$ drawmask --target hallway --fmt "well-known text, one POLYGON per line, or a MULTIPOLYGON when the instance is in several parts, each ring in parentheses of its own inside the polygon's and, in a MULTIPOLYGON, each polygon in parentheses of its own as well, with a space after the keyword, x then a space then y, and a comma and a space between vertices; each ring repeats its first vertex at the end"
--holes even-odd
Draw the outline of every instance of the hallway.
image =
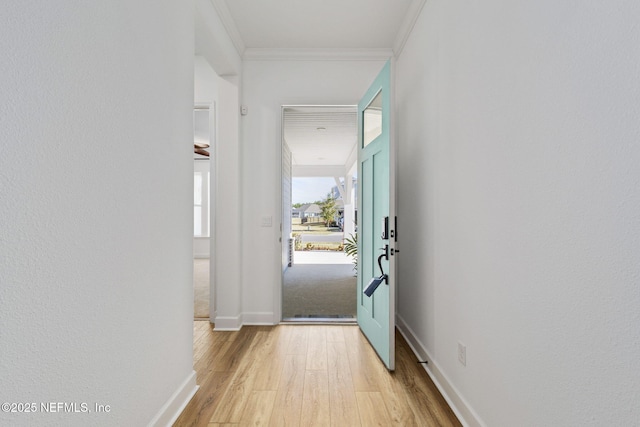
POLYGON ((460 424, 401 336, 397 334, 397 370, 390 374, 383 366, 364 337, 356 326, 304 326, 300 325, 258 326, 247 326, 236 332, 212 332, 208 322, 196 321, 194 325, 194 366, 197 372, 200 388, 174 425, 179 426, 257 425, 318 426, 456 426, 460 424))
MULTIPOLYGON (((640 1, 364 0, 307 2, 286 0, 84 1, 5 1, 0 20, 0 50, 6 59, 0 67, 0 345, 0 401, 12 406, 38 402, 78 406, 108 405, 112 411, 0 411, 0 426, 168 426, 184 414, 178 425, 275 424, 305 425, 310 414, 318 424, 374 424, 435 425, 459 422, 469 426, 637 426, 640 422, 640 285, 640 1), (386 215, 367 216, 387 199, 369 190, 393 163, 397 173, 388 185, 397 202, 392 215, 395 266, 389 270, 394 321, 451 407, 451 413, 401 339, 397 344, 398 368, 394 374, 385 373, 355 326, 278 325, 282 317, 282 274, 289 261, 287 207, 294 203, 282 177, 329 175, 347 193, 347 162, 331 162, 335 150, 324 144, 306 158, 285 159, 290 136, 283 118, 284 108, 354 106, 381 93, 391 120, 365 128, 364 111, 356 115, 358 144, 349 157, 359 163, 357 223, 361 248, 370 229, 382 238, 386 215), (210 177, 209 248, 216 333, 207 322, 196 322, 195 359, 193 265, 196 220, 194 108, 209 108, 210 177), (378 126, 392 135, 389 162, 357 156, 378 126), (391 76, 388 90, 364 96, 387 63, 391 76)), ((310 124, 309 132, 322 140, 343 122, 310 124)), ((361 282, 378 274, 373 258, 361 256, 361 282)), ((383 307, 370 311, 387 319, 383 307)), ((369 101, 372 119, 379 106, 369 101)))

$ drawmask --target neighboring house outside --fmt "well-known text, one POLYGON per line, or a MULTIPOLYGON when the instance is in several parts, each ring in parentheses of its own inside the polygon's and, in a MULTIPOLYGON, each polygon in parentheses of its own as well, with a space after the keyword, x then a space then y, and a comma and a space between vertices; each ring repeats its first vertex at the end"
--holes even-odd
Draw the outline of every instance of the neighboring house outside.
MULTIPOLYGON (((322 217, 322 212, 320 206, 316 204, 305 204, 300 207, 292 209, 292 224, 315 223, 325 221, 322 217)), ((336 210, 335 221, 341 228, 342 226, 341 220, 344 216, 344 203, 342 199, 335 200, 336 210)))
POLYGON ((292 211, 292 218, 300 218, 317 217, 321 216, 321 209, 317 204, 313 203, 314 204, 305 204, 298 208, 294 208, 292 211))
POLYGON ((298 208, 292 208, 292 219, 294 219, 293 224, 307 223, 309 222, 313 223, 322 221, 321 212, 321 208, 317 204, 313 203, 314 204, 305 204, 298 208), (299 221, 295 221, 296 218, 299 221))

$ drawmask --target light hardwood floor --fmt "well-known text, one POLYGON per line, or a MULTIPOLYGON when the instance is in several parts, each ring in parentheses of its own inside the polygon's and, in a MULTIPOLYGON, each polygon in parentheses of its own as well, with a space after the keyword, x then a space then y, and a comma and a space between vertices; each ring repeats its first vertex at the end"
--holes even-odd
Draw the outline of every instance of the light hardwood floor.
POLYGON ((374 351, 356 326, 310 325, 246 326, 236 332, 213 332, 208 321, 195 321, 194 326, 194 366, 200 388, 173 426, 340 426, 403 426, 460 426, 459 422, 424 370, 418 363, 410 349, 400 334, 396 334, 396 371, 390 374, 378 359, 374 351))

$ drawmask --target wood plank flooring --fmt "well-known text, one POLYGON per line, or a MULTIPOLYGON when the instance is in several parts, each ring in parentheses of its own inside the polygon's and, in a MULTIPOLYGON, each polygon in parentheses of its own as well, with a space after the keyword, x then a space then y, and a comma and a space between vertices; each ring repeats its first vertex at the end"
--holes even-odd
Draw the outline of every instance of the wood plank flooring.
POLYGON ((317 325, 244 326, 240 331, 230 332, 212 331, 209 321, 195 321, 194 326, 194 366, 200 388, 173 426, 185 426, 337 426, 341 427, 398 426, 457 426, 461 425, 400 334, 396 335, 396 371, 389 374, 357 326, 317 325))

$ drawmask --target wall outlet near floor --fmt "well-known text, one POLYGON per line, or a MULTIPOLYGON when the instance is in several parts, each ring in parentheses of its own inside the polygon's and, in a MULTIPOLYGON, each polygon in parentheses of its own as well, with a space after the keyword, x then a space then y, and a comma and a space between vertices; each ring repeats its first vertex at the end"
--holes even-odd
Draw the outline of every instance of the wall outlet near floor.
POLYGON ((466 366, 466 347, 463 343, 459 342, 458 343, 458 361, 464 366, 466 366))

